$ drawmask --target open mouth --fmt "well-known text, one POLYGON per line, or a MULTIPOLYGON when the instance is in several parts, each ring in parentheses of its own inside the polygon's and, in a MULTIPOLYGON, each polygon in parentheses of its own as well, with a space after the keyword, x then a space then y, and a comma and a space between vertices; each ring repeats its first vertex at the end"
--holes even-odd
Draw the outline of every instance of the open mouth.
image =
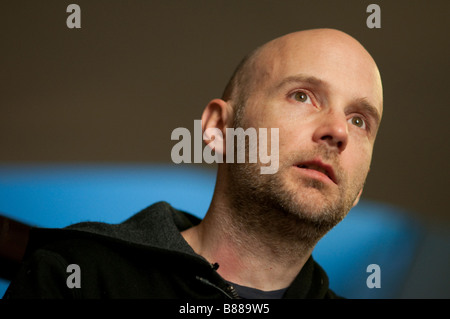
POLYGON ((306 162, 295 165, 299 168, 313 170, 317 171, 323 174, 336 184, 337 184, 337 182, 334 173, 333 168, 330 166, 318 161, 315 161, 311 162, 306 162))

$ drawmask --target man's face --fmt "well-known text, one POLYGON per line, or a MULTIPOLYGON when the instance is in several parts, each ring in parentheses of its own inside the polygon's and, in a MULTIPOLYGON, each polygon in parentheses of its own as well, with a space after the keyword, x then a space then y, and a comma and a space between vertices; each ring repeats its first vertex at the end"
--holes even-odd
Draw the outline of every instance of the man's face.
POLYGON ((345 38, 343 42, 325 38, 320 39, 307 37, 298 42, 292 39, 264 51, 259 58, 258 84, 253 86, 239 125, 245 128, 279 128, 279 171, 273 175, 259 175, 259 164, 247 164, 233 168, 233 176, 241 179, 242 187, 253 189, 259 192, 263 201, 306 219, 322 222, 326 221, 334 225, 343 218, 353 205, 363 187, 370 165, 374 143, 382 111, 382 100, 381 83, 377 69, 370 56, 359 46, 345 38))

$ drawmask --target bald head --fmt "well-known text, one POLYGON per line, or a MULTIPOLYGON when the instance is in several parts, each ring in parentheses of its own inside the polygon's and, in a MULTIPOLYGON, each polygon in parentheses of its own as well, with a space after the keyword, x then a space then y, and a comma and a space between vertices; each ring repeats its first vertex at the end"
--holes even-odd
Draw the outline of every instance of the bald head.
POLYGON ((309 66, 321 66, 321 69, 316 67, 313 71, 320 70, 320 74, 310 74, 317 77, 329 76, 330 81, 337 80, 342 83, 345 79, 347 84, 361 80, 373 87, 374 103, 378 104, 381 112, 382 108, 382 88, 380 75, 375 62, 371 56, 357 40, 342 31, 331 29, 314 29, 295 32, 279 37, 259 47, 244 58, 236 69, 223 94, 222 99, 231 102, 235 110, 235 117, 241 118, 244 106, 253 93, 258 92, 268 81, 281 74, 308 73, 309 66), (326 69, 328 74, 323 74, 326 69), (340 76, 338 80, 335 75, 340 76))

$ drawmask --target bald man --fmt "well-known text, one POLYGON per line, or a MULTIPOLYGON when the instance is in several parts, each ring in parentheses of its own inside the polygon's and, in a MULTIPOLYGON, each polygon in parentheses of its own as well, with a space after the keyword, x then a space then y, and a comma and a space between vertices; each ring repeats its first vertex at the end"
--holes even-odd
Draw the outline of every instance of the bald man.
POLYGON ((221 98, 210 101, 202 114, 202 130, 213 129, 222 131, 223 140, 211 146, 217 152, 226 153, 227 128, 279 128, 279 170, 273 174, 261 174, 262 163, 219 163, 216 186, 211 204, 202 221, 163 202, 154 204, 119 225, 87 222, 56 230, 33 229, 27 256, 20 272, 7 291, 6 298, 222 298, 333 298, 338 297, 329 289, 327 275, 311 256, 316 243, 332 228, 343 219, 360 198, 370 166, 374 143, 381 118, 383 101, 380 75, 374 60, 358 41, 343 32, 329 29, 318 29, 292 33, 270 41, 249 54, 236 69, 221 98), (74 264, 79 267, 80 283, 74 273, 68 272, 68 266, 74 264))

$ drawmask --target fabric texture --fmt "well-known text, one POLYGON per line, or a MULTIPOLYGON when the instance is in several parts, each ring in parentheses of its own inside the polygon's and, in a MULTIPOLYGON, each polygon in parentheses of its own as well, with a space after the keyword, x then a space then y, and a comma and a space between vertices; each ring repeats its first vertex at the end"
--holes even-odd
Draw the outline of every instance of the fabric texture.
MULTIPOLYGON (((181 298, 208 299, 239 298, 236 290, 217 273, 216 267, 194 252, 179 232, 199 224, 199 219, 187 213, 175 209, 165 202, 158 202, 143 210, 120 224, 111 224, 96 222, 83 222, 61 229, 33 228, 30 233, 30 239, 25 257, 20 270, 5 294, 4 299, 27 298, 181 298), (80 288, 70 288, 67 283, 71 273, 69 266, 74 264, 79 267, 80 288)), ((327 276, 321 267, 310 257, 296 278, 284 293, 283 298, 338 298, 334 292, 329 289, 327 276)))

